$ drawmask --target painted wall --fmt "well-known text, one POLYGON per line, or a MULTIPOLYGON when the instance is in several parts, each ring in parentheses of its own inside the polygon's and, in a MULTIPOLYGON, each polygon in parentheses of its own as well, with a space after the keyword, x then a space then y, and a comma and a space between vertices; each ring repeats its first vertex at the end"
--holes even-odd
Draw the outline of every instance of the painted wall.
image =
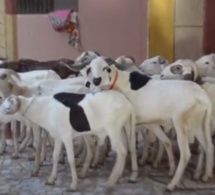
MULTIPOLYGON (((117 4, 114 0, 103 1, 99 0, 79 0, 79 19, 80 23, 81 39, 84 50, 95 50, 101 52, 102 54, 114 57, 125 54, 134 56, 138 62, 142 61, 146 57, 147 47, 147 0, 137 0, 133 1, 127 0, 118 0, 117 4)), ((67 35, 56 32, 53 30, 47 15, 17 15, 17 40, 18 58, 29 58, 41 60, 46 60, 62 58, 71 58, 73 59, 81 53, 79 52, 67 44, 67 35)))
POLYGON ((0 1, 0 57, 2 58, 6 58, 6 37, 5 22, 6 24, 5 15, 5 1, 0 1))
POLYGON ((175 0, 176 5, 175 6, 175 49, 174 47, 175 53, 175 59, 182 58, 198 59, 198 58, 202 56, 203 52, 203 34, 204 12, 204 0, 175 0))
POLYGON ((173 61, 173 57, 174 31, 174 0, 150 0, 149 9, 149 57, 153 57, 157 55, 161 55, 166 57, 169 61, 173 61))

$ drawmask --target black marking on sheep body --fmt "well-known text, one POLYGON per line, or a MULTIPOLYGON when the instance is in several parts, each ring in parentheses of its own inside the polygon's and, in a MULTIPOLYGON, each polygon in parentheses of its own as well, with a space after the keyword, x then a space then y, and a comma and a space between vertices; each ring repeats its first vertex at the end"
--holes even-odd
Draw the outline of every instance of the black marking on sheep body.
POLYGON ((54 99, 55 99, 61 103, 65 106, 70 108, 70 114, 69 118, 71 126, 77 131, 79 132, 90 131, 90 126, 86 115, 83 108, 79 105, 77 104, 80 102, 85 98, 85 95, 81 94, 68 93, 62 92, 64 93, 60 93, 53 95, 54 99))
POLYGON ((151 79, 149 76, 142 74, 136 71, 132 72, 131 71, 129 78, 130 85, 132 90, 137 90, 145 86, 151 79))

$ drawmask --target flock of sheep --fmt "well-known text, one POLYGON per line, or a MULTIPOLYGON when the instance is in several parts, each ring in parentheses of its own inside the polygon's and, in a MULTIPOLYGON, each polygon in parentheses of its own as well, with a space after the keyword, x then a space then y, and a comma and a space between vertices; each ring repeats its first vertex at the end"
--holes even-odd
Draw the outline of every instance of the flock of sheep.
POLYGON ((67 67, 69 71, 76 72, 78 76, 73 76, 63 79, 59 73, 47 68, 47 70, 33 70, 22 73, 5 67, 5 62, 0 63, 0 117, 1 131, 0 156, 5 152, 6 144, 5 134, 7 129, 6 124, 10 122, 13 139, 14 150, 12 157, 17 158, 20 152, 24 150, 28 144, 32 143, 35 149, 35 165, 31 176, 37 176, 41 165, 45 160, 46 154, 47 140, 54 143, 52 172, 46 183, 52 186, 57 176, 57 168, 59 161, 63 159, 65 149, 71 170, 72 180, 69 189, 73 191, 78 190, 78 176, 84 178, 90 166, 94 167, 105 160, 106 155, 110 149, 116 152, 116 162, 109 177, 107 186, 111 187, 116 185, 123 173, 126 161, 130 161, 131 169, 130 182, 137 182, 138 174, 138 165, 144 165, 150 154, 153 159, 153 167, 157 168, 163 157, 165 150, 167 155, 169 164, 169 176, 173 177, 166 189, 172 191, 178 185, 191 158, 190 144, 198 144, 198 160, 193 175, 196 180, 201 179, 206 182, 213 177, 214 155, 214 149, 212 138, 215 132, 215 54, 206 55, 197 60, 181 59, 169 64, 168 60, 161 56, 157 56, 146 60, 138 67, 133 58, 128 56, 121 56, 114 60, 108 57, 102 56, 96 52, 89 51, 81 54, 75 61, 73 65, 60 64, 67 67), (137 160, 137 141, 141 134, 144 144, 141 158, 137 160), (177 167, 173 151, 173 142, 177 143, 180 155, 177 167), (157 154, 151 154, 149 145, 158 142, 157 154), (84 162, 81 172, 77 175, 76 166, 84 162), (73 143, 74 139, 79 139, 80 143, 78 148, 74 148, 73 143), (18 137, 17 121, 20 122, 20 136, 18 137), (78 161, 74 158, 79 156, 78 161))

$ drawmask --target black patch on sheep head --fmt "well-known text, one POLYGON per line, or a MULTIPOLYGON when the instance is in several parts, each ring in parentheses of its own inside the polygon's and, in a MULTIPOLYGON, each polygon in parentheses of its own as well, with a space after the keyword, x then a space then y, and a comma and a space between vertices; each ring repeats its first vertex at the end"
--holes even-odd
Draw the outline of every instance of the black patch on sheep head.
POLYGON ((190 71, 192 72, 189 74, 185 74, 184 76, 184 80, 188 80, 193 81, 199 85, 203 85, 204 83, 201 77, 202 76, 198 76, 195 81, 194 78, 194 71, 190 71))
POLYGON ((5 80, 6 79, 8 75, 6 73, 2 73, 0 76, 1 81, 2 80, 5 80))
POLYGON ((80 102, 85 98, 85 95, 83 94, 68 93, 62 92, 64 93, 59 93, 54 95, 53 97, 59 102, 63 104, 65 106, 69 108, 70 108, 69 117, 70 123, 73 129, 77 131, 77 132, 81 132, 90 131, 90 126, 87 117, 83 108, 79 105, 77 104, 80 102))
POLYGON ((88 80, 85 85, 87 88, 90 88, 90 82, 88 80))
POLYGON ((136 71, 134 71, 129 74, 129 79, 130 85, 132 90, 137 90, 145 86, 151 79, 152 78, 148 76, 140 73, 136 71))
POLYGON ((91 67, 89 67, 86 71, 86 75, 90 75, 89 74, 91 71, 91 67))

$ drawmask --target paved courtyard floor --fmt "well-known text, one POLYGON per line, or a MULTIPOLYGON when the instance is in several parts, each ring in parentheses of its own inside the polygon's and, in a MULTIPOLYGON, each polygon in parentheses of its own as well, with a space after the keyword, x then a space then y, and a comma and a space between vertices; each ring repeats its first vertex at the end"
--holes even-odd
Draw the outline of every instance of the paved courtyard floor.
MULTIPOLYGON (((141 167, 138 182, 134 184, 126 182, 125 180, 121 182, 111 191, 107 190, 106 186, 106 182, 114 164, 115 160, 114 156, 110 155, 106 161, 104 166, 101 166, 95 169, 90 169, 85 179, 79 179, 79 191, 71 193, 66 191, 71 181, 70 170, 67 161, 65 165, 59 165, 58 176, 54 186, 48 186, 44 184, 52 168, 51 159, 51 152, 49 152, 48 157, 44 165, 41 169, 39 177, 30 177, 31 170, 33 169, 34 161, 29 161, 26 152, 20 155, 20 159, 11 159, 11 148, 9 148, 4 156, 0 157, 0 195, 67 195, 71 194, 76 195, 101 195, 105 194, 116 195, 162 195, 166 194, 181 195, 215 195, 215 180, 205 184, 201 182, 195 182, 189 179, 190 177, 190 168, 187 169, 181 186, 172 193, 165 192, 165 185, 171 180, 167 176, 168 167, 162 165, 158 170, 154 170, 149 166, 141 167)), ((125 178, 129 176, 129 168, 127 165, 124 175, 125 178)), ((31 147, 28 152, 32 152, 31 147)))

